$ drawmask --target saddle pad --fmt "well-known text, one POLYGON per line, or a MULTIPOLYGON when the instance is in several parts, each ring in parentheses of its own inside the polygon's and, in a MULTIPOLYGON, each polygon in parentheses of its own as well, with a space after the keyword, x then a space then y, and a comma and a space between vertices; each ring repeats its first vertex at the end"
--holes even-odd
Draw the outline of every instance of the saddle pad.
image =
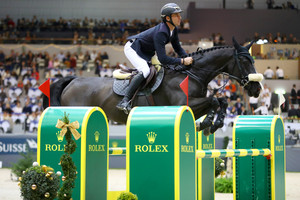
MULTIPOLYGON (((146 95, 150 93, 153 93, 160 85, 163 79, 164 75, 164 68, 161 68, 161 69, 158 73, 156 77, 156 80, 154 85, 150 89, 148 86, 144 89, 138 92, 138 96, 146 95)), ((125 80, 115 79, 113 85, 113 90, 117 95, 124 96, 125 94, 125 92, 129 84, 129 80, 125 80)))

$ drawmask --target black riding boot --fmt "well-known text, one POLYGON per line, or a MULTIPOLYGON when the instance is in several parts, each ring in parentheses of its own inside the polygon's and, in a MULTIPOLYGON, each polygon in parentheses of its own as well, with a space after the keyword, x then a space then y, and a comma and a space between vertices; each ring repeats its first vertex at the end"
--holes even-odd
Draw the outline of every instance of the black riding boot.
POLYGON ((125 93, 125 94, 124 98, 120 101, 116 107, 120 110, 123 110, 127 115, 131 109, 130 101, 137 89, 144 80, 145 79, 141 71, 140 73, 135 76, 134 76, 129 85, 125 93))

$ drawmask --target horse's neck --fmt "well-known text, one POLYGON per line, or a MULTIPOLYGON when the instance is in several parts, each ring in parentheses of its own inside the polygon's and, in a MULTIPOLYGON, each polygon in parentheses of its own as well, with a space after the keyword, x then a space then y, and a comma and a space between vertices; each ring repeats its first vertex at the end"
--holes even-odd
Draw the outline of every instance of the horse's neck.
POLYGON ((234 59, 233 54, 233 49, 231 48, 228 48, 224 49, 220 49, 210 53, 211 54, 204 55, 203 59, 199 60, 198 65, 195 62, 195 67, 192 69, 203 82, 205 86, 218 75, 224 72, 228 73, 228 66, 233 60, 234 59))

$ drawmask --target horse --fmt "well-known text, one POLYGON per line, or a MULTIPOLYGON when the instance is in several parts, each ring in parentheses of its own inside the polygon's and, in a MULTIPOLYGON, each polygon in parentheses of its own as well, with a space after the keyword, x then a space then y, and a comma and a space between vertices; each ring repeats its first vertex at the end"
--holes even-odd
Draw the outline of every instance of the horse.
MULTIPOLYGON (((249 96, 258 97, 262 88, 259 80, 262 75, 257 73, 254 65, 254 61, 249 52, 249 48, 252 46, 253 42, 245 47, 240 45, 233 37, 233 47, 229 46, 221 46, 198 50, 188 55, 193 57, 193 63, 189 68, 182 71, 173 70, 177 67, 164 65, 164 77, 161 84, 152 94, 153 100, 156 106, 165 106, 186 105, 186 97, 179 85, 189 75, 188 89, 189 105, 193 112, 196 120, 202 116, 206 115, 205 119, 200 123, 197 124, 197 131, 210 128, 210 134, 214 133, 217 129, 222 127, 228 105, 226 99, 213 95, 207 96, 208 85, 210 81, 220 74, 224 74, 235 80, 247 91, 249 96), (218 115, 214 123, 213 122, 216 113, 218 115)), ((97 106, 101 107, 109 119, 122 124, 126 123, 128 115, 116 108, 116 106, 123 97, 114 93, 113 88, 114 78, 104 77, 65 77, 53 83, 50 87, 50 106, 97 106)), ((149 106, 148 100, 142 96, 137 96, 133 102, 133 106, 149 106)), ((48 98, 44 96, 44 108, 47 107, 48 98)))

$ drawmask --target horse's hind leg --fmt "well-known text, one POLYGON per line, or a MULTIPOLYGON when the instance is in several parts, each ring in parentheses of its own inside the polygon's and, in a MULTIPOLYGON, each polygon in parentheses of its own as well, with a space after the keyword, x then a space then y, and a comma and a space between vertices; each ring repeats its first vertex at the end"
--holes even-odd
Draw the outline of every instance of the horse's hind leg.
POLYGON ((211 133, 213 133, 219 128, 223 127, 224 123, 224 121, 226 114, 226 110, 228 106, 228 104, 226 98, 218 98, 218 100, 220 104, 220 108, 218 112, 217 113, 218 116, 216 120, 211 128, 211 133))
POLYGON ((204 120, 202 121, 204 122, 200 122, 200 125, 197 125, 197 131, 200 131, 211 126, 214 119, 215 114, 217 110, 219 107, 219 103, 217 99, 218 98, 213 97, 211 101, 211 108, 208 112, 204 120))

